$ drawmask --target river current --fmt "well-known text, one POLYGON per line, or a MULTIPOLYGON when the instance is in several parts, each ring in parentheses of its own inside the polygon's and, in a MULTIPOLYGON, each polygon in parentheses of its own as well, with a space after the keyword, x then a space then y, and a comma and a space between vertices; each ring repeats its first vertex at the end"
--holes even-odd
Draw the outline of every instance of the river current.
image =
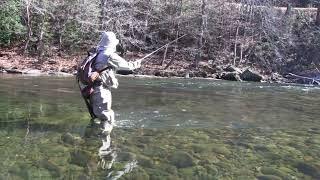
POLYGON ((320 87, 285 84, 244 83, 198 79, 168 79, 119 77, 120 87, 112 91, 113 97, 112 107, 116 114, 116 125, 111 135, 112 143, 112 152, 106 156, 99 156, 98 150, 101 145, 100 125, 90 123, 90 118, 80 94, 74 77, 40 77, 0 75, 0 179, 166 179, 313 179, 320 179, 320 87))

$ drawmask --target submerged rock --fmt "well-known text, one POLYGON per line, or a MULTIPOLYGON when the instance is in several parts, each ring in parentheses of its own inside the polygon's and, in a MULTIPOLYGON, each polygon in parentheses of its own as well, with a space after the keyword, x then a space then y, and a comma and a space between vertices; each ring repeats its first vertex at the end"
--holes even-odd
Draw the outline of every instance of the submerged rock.
POLYGON ((175 153, 169 156, 168 159, 170 162, 172 164, 179 168, 184 168, 193 166, 195 163, 193 157, 189 154, 185 152, 175 152, 175 153))
POLYGON ((224 146, 222 145, 216 145, 212 147, 212 151, 218 154, 221 154, 225 156, 229 156, 231 153, 231 151, 224 146))
POLYGON ((281 180, 283 179, 279 177, 274 175, 261 175, 256 178, 259 180, 281 180))
POLYGON ((89 152, 88 152, 81 150, 74 150, 74 151, 70 153, 71 157, 70 162, 73 164, 83 167, 87 167, 87 164, 89 164, 89 162, 93 159, 89 152))
POLYGON ((73 145, 77 145, 82 143, 83 142, 81 138, 79 137, 74 136, 70 133, 66 133, 62 135, 61 138, 62 142, 64 142, 66 144, 73 145))
POLYGON ((146 167, 150 168, 153 167, 153 163, 151 159, 145 156, 140 155, 140 156, 137 157, 138 164, 142 166, 142 167, 146 167))
POLYGON ((46 159, 39 161, 39 166, 48 170, 53 177, 61 177, 62 175, 62 171, 59 166, 58 166, 52 162, 48 160, 44 160, 46 159))
POLYGON ((269 167, 262 167, 260 171, 265 175, 272 175, 277 176, 283 178, 287 178, 288 176, 287 174, 279 170, 269 167))
POLYGON ((302 162, 297 162, 295 165, 295 166, 298 170, 299 171, 316 179, 320 179, 320 167, 317 167, 313 165, 309 164, 306 163, 301 161, 302 162))

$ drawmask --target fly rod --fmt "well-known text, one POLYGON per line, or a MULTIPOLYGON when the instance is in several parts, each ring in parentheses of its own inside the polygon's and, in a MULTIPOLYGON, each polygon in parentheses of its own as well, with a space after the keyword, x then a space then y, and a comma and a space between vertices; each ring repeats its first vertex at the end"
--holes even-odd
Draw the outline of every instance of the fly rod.
POLYGON ((174 40, 166 44, 152 52, 143 57, 144 58, 138 59, 142 61, 143 60, 149 57, 160 50, 169 45, 177 41, 185 36, 186 36, 186 34, 182 36, 178 38, 177 38, 174 40))

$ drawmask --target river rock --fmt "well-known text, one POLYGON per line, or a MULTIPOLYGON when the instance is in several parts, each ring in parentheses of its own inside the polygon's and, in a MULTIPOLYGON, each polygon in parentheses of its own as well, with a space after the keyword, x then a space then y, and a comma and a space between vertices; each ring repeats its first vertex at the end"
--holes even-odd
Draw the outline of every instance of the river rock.
POLYGON ((261 81, 263 78, 264 77, 257 72, 253 70, 249 69, 248 69, 246 70, 242 73, 240 74, 240 78, 245 81, 248 81, 261 82, 261 81))
POLYGON ((212 147, 212 151, 218 154, 221 154, 225 156, 229 156, 231 153, 231 151, 224 146, 222 145, 215 145, 212 147))
POLYGON ((24 72, 22 70, 14 69, 5 69, 6 72, 12 74, 21 74, 24 72))
POLYGON ((236 72, 223 72, 220 77, 220 78, 224 80, 235 81, 241 81, 241 79, 238 73, 236 72))
POLYGON ((181 152, 177 151, 179 152, 176 152, 169 156, 168 159, 170 162, 172 164, 179 168, 184 168, 193 166, 195 163, 193 157, 189 154, 185 152, 179 151, 181 152))
POLYGON ((138 164, 142 166, 142 167, 151 168, 153 167, 153 163, 151 159, 145 156, 140 155, 140 156, 137 157, 138 164))
POLYGON ((280 177, 285 179, 286 178, 289 176, 285 173, 279 170, 269 167, 262 167, 260 171, 265 175, 272 175, 280 177))
POLYGON ((229 65, 223 69, 224 71, 229 72, 233 72, 242 73, 242 70, 241 69, 236 67, 232 65, 229 65))
POLYGON ((256 178, 259 180, 281 180, 283 179, 277 176, 271 175, 261 175, 256 178))
POLYGON ((70 133, 66 133, 62 135, 61 138, 62 142, 64 142, 66 144, 73 145, 77 145, 82 143, 82 139, 80 137, 76 137, 74 136, 70 133))
POLYGON ((295 165, 295 166, 298 170, 299 171, 316 179, 320 179, 320 167, 317 167, 311 164, 306 163, 302 161, 301 162, 297 162, 295 165))
POLYGON ((92 158, 92 157, 89 152, 88 152, 81 150, 74 150, 74 151, 70 153, 71 158, 70 161, 73 164, 83 167, 87 167, 87 165, 92 158))
POLYGON ((43 159, 44 160, 39 161, 39 166, 48 170, 53 177, 61 177, 62 175, 62 170, 55 164, 47 160, 43 159))
POLYGON ((70 72, 70 70, 66 68, 63 68, 59 71, 62 72, 66 73, 70 72))

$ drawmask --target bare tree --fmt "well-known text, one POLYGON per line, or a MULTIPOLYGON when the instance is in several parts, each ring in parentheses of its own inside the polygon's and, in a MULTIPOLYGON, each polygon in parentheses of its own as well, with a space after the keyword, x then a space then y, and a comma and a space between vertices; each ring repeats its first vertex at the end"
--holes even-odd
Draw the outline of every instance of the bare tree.
POLYGON ((320 1, 317 5, 317 12, 316 21, 316 25, 320 26, 320 1))
POLYGON ((198 68, 199 61, 203 54, 203 49, 205 38, 205 33, 207 26, 207 11, 206 13, 207 0, 202 0, 201 7, 201 12, 200 27, 200 31, 198 43, 198 51, 195 60, 195 67, 198 68))
POLYGON ((33 0, 24 0, 26 13, 26 17, 27 33, 27 38, 24 48, 24 53, 27 53, 28 48, 30 41, 30 40, 32 36, 31 18, 30 15, 30 8, 32 1, 33 0))

